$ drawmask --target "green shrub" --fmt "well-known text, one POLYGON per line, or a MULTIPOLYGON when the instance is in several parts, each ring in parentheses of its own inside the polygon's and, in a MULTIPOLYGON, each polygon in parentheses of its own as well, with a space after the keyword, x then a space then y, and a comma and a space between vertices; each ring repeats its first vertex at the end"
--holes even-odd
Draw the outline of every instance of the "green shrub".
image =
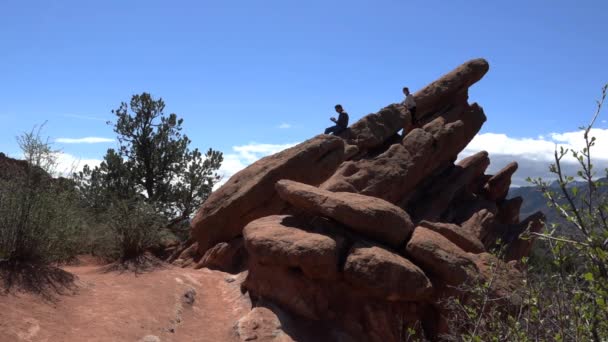
POLYGON ((84 222, 82 217, 77 193, 69 180, 61 179, 53 179, 51 175, 56 151, 52 150, 49 145, 41 140, 38 132, 33 131, 18 138, 26 159, 26 163, 13 160, 14 171, 10 177, 0 177, 0 260, 13 263, 32 263, 47 264, 53 262, 70 261, 81 249, 80 235, 84 222))
POLYGON ((105 233, 96 240, 97 253, 110 260, 119 260, 124 261, 138 258, 151 249, 159 244, 161 239, 161 229, 166 223, 164 219, 156 212, 152 206, 142 201, 131 201, 121 200, 113 202, 105 216, 105 233))

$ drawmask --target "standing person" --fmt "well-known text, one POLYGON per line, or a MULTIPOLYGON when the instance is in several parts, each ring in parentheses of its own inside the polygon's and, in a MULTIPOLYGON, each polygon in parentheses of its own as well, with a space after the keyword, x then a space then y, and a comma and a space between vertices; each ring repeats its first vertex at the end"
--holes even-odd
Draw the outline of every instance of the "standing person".
POLYGON ((336 124, 330 127, 326 128, 324 133, 327 134, 333 133, 334 135, 338 135, 347 129, 349 118, 348 114, 344 110, 342 106, 339 104, 334 107, 336 111, 339 115, 337 121, 335 117, 331 117, 330 120, 336 124))
POLYGON ((416 103, 414 97, 410 92, 408 87, 404 87, 403 92, 406 98, 403 102, 403 104, 408 110, 411 114, 412 123, 414 126, 418 126, 418 122, 415 115, 416 115, 416 103))

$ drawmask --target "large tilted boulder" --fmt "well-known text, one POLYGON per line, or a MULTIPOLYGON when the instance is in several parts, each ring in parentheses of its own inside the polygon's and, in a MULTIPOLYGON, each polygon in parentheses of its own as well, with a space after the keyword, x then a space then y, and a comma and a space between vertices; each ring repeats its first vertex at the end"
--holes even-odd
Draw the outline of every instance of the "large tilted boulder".
MULTIPOLYGON (((415 129, 407 134, 402 143, 392 145, 387 151, 372 159, 366 159, 344 162, 333 176, 323 183, 321 188, 336 192, 351 192, 380 198, 393 203, 398 203, 403 197, 407 195, 427 176, 438 168, 456 160, 457 155, 470 142, 481 127, 486 118, 480 106, 473 105, 463 112, 461 119, 438 127, 432 126, 428 129, 415 129)), ((442 122, 443 118, 437 118, 438 122, 442 122)))
POLYGON ((451 203, 457 196, 470 189, 475 180, 482 176, 490 163, 487 152, 483 151, 472 156, 465 158, 457 163, 454 167, 450 169, 448 174, 437 181, 432 183, 427 189, 424 189, 424 197, 417 201, 414 214, 417 219, 436 221, 440 219, 451 203))
POLYGON ((408 301, 423 300, 432 294, 432 285, 428 278, 420 268, 402 256, 378 246, 362 243, 358 243, 351 247, 344 266, 344 276, 347 282, 359 290, 389 301, 408 301))
POLYGON ((320 135, 298 145, 273 155, 261 159, 233 176, 219 189, 213 192, 198 211, 192 223, 192 235, 198 243, 198 250, 201 255, 217 243, 228 241, 240 235, 244 226, 254 219, 278 213, 284 208, 285 204, 276 193, 274 185, 279 179, 289 179, 308 184, 318 185, 332 175, 344 159, 344 143, 342 139, 328 135, 320 135))
POLYGON ((303 219, 290 216, 275 215, 262 218, 250 222, 243 230, 245 245, 250 255, 257 262, 263 264, 272 264, 280 266, 299 268, 302 272, 311 278, 321 278, 328 279, 335 278, 338 271, 340 251, 344 246, 344 241, 339 237, 332 237, 314 231, 323 231, 324 227, 317 227, 303 219))
POLYGON ((469 87, 478 81, 486 74, 489 69, 489 63, 484 59, 474 59, 467 62, 416 92, 413 94, 417 105, 417 117, 421 120, 430 115, 453 103, 457 103, 461 102, 463 98, 466 102, 466 92, 469 87))
POLYGON ((520 219, 520 210, 523 203, 523 198, 519 196, 517 197, 511 198, 504 201, 498 206, 497 221, 501 223, 508 224, 514 224, 519 223, 520 219))
POLYGON ((240 341, 273 342, 293 342, 294 340, 282 330, 281 322, 275 313, 266 307, 255 307, 245 316, 238 320, 235 326, 236 333, 240 339, 240 341))
POLYGON ((507 225, 511 228, 501 237, 508 247, 507 248, 505 258, 507 260, 521 260, 521 258, 529 255, 531 251, 534 239, 522 239, 518 237, 526 231, 532 233, 540 233, 544 225, 546 219, 544 214, 540 211, 531 215, 518 224, 507 225))
POLYGON ((231 273, 238 273, 244 268, 246 260, 246 254, 244 246, 243 239, 240 237, 229 241, 219 243, 207 250, 195 267, 196 269, 203 268, 213 269, 231 273))
POLYGON ((517 169, 518 165, 515 161, 506 166, 495 175, 490 178, 485 185, 484 188, 485 195, 489 200, 502 202, 505 199, 508 193, 511 183, 511 178, 514 173, 517 169))
POLYGON ((374 148, 381 145, 403 128, 404 122, 411 121, 408 110, 403 105, 397 104, 393 104, 382 109, 378 112, 367 115, 350 126, 348 130, 345 134, 349 144, 355 145, 364 150, 374 148))
POLYGON ((466 252, 440 234, 429 229, 419 226, 415 230, 413 235, 406 247, 406 252, 408 256, 424 269, 428 271, 448 285, 460 285, 468 279, 474 276, 477 270, 474 261, 468 256, 466 252))
POLYGON ((276 188, 281 198, 298 208, 304 209, 310 213, 331 218, 347 226, 352 230, 365 236, 394 247, 400 247, 410 235, 414 227, 408 214, 400 208, 379 198, 344 192, 332 192, 297 182, 282 180, 276 183, 276 188))
POLYGON ((477 253, 485 252, 485 248, 482 242, 473 234, 468 230, 458 225, 452 223, 432 222, 423 220, 419 224, 420 226, 441 234, 443 236, 466 252, 477 253))
POLYGON ((400 104, 392 104, 355 122, 341 137, 320 135, 297 146, 261 160, 235 175, 208 199, 198 212, 193 224, 193 245, 177 259, 180 263, 224 270, 246 260, 246 278, 242 285, 256 308, 236 325, 238 334, 242 340, 278 341, 282 340, 397 341, 407 340, 406 332, 415 331, 416 336, 434 340, 445 326, 445 317, 450 317, 441 304, 451 295, 467 299, 467 287, 488 283, 491 303, 506 309, 522 304, 514 293, 522 286, 523 276, 516 266, 517 260, 529 254, 533 240, 520 238, 522 233, 539 231, 543 224, 542 214, 536 214, 520 222, 521 198, 508 199, 507 194, 517 163, 510 164, 494 175, 485 175, 491 157, 484 151, 468 156, 460 155, 487 119, 481 106, 468 103, 468 88, 488 72, 488 63, 480 58, 466 63, 415 93, 418 125, 413 128, 411 113, 400 104), (328 333, 322 338, 294 334, 294 325, 305 331, 309 323, 328 333), (283 329, 282 322, 290 322, 290 329, 283 329), (496 250, 505 251, 500 255, 490 254, 496 250), (232 265, 230 258, 241 260, 232 265))

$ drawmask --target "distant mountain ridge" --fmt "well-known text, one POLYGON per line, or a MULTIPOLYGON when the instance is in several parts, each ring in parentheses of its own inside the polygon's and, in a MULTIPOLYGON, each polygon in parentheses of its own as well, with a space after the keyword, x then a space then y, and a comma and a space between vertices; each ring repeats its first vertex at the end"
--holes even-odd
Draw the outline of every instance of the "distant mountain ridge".
MULTIPOLYGON (((538 211, 542 212, 545 214, 548 226, 553 223, 557 223, 560 227, 568 229, 568 222, 560 216, 555 209, 548 206, 548 200, 543 194, 537 186, 526 186, 524 187, 512 187, 509 191, 508 198, 513 198, 519 196, 523 198, 523 203, 520 212, 520 218, 522 219, 538 211)), ((583 181, 576 181, 568 184, 567 188, 570 190, 577 186, 579 193, 579 198, 585 194, 586 192, 587 183, 583 181)), ((550 188, 558 192, 560 191, 558 182, 555 181, 550 184, 550 188)), ((608 186, 602 186, 599 190, 601 194, 608 194, 608 186)), ((608 178, 598 179, 605 184, 608 182, 608 178)), ((577 205, 582 204, 578 200, 577 205)))

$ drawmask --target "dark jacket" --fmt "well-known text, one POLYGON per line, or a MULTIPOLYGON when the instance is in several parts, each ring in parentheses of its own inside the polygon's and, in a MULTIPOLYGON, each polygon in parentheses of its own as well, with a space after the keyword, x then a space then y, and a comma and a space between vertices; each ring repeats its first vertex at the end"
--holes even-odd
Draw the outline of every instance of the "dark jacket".
POLYGON ((349 118, 348 114, 344 111, 340 113, 336 123, 339 126, 346 128, 348 125, 349 118))

